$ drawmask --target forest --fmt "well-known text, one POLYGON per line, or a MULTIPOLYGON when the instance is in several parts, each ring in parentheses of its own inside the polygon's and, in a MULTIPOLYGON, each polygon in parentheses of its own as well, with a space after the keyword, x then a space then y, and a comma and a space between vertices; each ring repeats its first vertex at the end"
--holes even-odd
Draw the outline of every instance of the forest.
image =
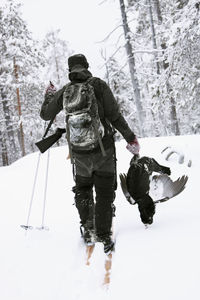
MULTIPOLYGON (((104 80, 108 83, 112 90, 123 114, 130 126, 139 137, 154 137, 176 135, 191 135, 200 133, 200 26, 199 18, 200 10, 200 2, 196 0, 115 0, 121 15, 121 35, 116 42, 116 51, 108 57, 100 46, 104 71, 104 80), (123 55, 124 59, 118 59, 123 55)), ((45 84, 47 76, 54 79, 54 83, 58 90, 68 82, 66 59, 76 51, 69 46, 70 42, 61 38, 59 29, 48 32, 42 41, 34 39, 22 14, 20 0, 6 0, 5 4, 0 6, 0 166, 7 166, 22 157, 38 150, 34 144, 42 137, 47 124, 40 117, 40 110, 46 88, 45 84)), ((64 127, 64 115, 60 112, 50 130, 54 131, 56 127, 64 127)), ((64 136, 57 145, 67 144, 64 136)), ((118 133, 117 138, 121 138, 118 133)))

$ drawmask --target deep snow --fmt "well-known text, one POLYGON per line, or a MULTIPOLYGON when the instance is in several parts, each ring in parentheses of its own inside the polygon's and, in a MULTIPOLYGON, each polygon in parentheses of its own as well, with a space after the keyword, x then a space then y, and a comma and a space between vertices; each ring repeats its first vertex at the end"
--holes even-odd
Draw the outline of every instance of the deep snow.
MULTIPOLYGON (((0 168, 0 236, 1 240, 0 257, 0 299, 5 300, 88 300, 109 299, 166 300, 200 300, 199 286, 200 270, 200 200, 198 194, 200 162, 200 135, 190 136, 151 138, 140 139, 141 155, 153 156, 160 163, 171 167, 173 180, 186 173, 189 177, 186 189, 179 195, 167 202, 157 205, 153 225, 146 230, 140 220, 138 211, 136 206, 132 206, 124 199, 119 183, 115 202, 117 209, 114 224, 114 237, 116 241, 116 250, 113 256, 111 282, 108 290, 102 286, 104 274, 104 265, 105 257, 101 243, 96 245, 89 267, 85 265, 85 249, 80 237, 78 212, 73 204, 73 194, 71 190, 73 183, 70 161, 66 159, 68 152, 67 147, 51 148, 50 153, 50 159, 45 220, 45 225, 49 227, 49 231, 35 229, 41 226, 45 173, 47 154, 42 154, 29 225, 35 226, 33 230, 27 232, 19 226, 26 223, 31 195, 38 153, 31 154, 19 160, 10 166, 0 168), (171 156, 169 161, 164 160, 166 155, 160 152, 167 146, 171 146, 178 151, 184 153, 186 161, 179 165, 177 153, 171 156), (188 159, 192 159, 192 167, 187 166, 188 159)), ((127 172, 131 156, 125 148, 126 143, 122 141, 117 143, 118 173, 127 172)))

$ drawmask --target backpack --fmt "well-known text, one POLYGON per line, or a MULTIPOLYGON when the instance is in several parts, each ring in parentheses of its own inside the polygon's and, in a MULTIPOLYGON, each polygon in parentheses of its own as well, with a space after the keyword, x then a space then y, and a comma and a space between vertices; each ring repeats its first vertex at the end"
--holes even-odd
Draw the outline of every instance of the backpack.
POLYGON ((69 145, 74 149, 83 150, 94 150, 99 144, 102 151, 103 156, 105 153, 103 148, 102 139, 104 132, 104 128, 99 117, 97 100, 95 95, 93 86, 90 84, 91 78, 85 82, 79 83, 71 83, 67 84, 63 94, 63 106, 65 113, 66 117, 67 129, 67 137, 69 145))

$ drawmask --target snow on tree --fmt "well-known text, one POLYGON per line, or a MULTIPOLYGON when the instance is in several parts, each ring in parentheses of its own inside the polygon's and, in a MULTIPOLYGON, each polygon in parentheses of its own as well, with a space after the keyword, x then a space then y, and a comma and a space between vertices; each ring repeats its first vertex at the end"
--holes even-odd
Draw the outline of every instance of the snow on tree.
MULTIPOLYGON (((120 60, 117 52, 106 61, 106 78, 111 87, 124 115, 130 126, 138 134, 141 130, 141 120, 138 123, 138 113, 142 120, 142 129, 147 136, 155 136, 175 134, 193 134, 200 133, 200 103, 199 99, 200 89, 200 32, 199 19, 200 5, 198 0, 170 0, 166 1, 152 0, 130 0, 120 1, 122 12, 122 23, 125 35, 125 43, 119 38, 116 47, 121 49, 119 54, 122 59, 120 60), (131 76, 128 68, 132 62, 132 71, 131 76), (129 52, 125 53, 124 43, 129 52)), ((68 82, 67 59, 73 52, 70 48, 68 42, 61 39, 59 30, 49 32, 42 43, 34 40, 22 16, 20 9, 21 5, 15 0, 6 0, 5 5, 0 5, 0 121, 0 165, 8 165, 23 155, 36 150, 35 142, 43 136, 45 122, 41 120, 39 114, 44 95, 45 89, 50 79, 58 89, 68 82)), ((64 122, 64 115, 60 114, 56 119, 56 125, 63 126, 64 122)))
POLYGON ((134 95, 130 79, 127 75, 127 73, 121 69, 116 59, 114 57, 109 59, 106 62, 106 67, 107 71, 105 79, 109 85, 113 93, 122 113, 130 127, 133 131, 138 132, 139 132, 138 124, 137 119, 137 113, 134 99, 134 95))
POLYGON ((135 62, 141 93, 141 97, 145 114, 145 118, 143 124, 147 136, 157 136, 167 134, 166 129, 166 124, 164 114, 163 104, 160 100, 159 95, 159 90, 156 83, 160 75, 160 67, 159 62, 161 59, 161 53, 157 44, 156 33, 156 24, 154 23, 153 12, 151 1, 142 0, 140 1, 128 1, 128 19, 133 21, 130 22, 131 36, 131 41, 135 55, 135 62))
POLYGON ((167 65, 159 84, 164 87, 164 82, 168 82, 170 86, 170 90, 165 89, 161 90, 161 97, 166 100, 172 96, 176 105, 180 129, 182 134, 186 134, 199 132, 199 103, 198 98, 200 85, 199 87, 200 67, 199 68, 200 55, 200 46, 199 23, 199 16, 198 5, 199 1, 193 0, 191 1, 174 1, 160 2, 161 6, 161 12, 163 15, 162 27, 158 28, 159 34, 160 44, 165 45, 164 58, 167 65))
POLYGON ((123 26, 125 41, 125 45, 127 57, 130 73, 131 80, 133 88, 133 90, 135 98, 135 103, 137 110, 137 115, 139 126, 139 132, 142 137, 145 133, 143 123, 144 125, 144 114, 142 105, 140 89, 138 79, 137 72, 135 64, 135 58, 131 41, 130 32, 131 34, 130 29, 128 24, 126 11, 125 7, 124 0, 119 0, 123 26))
MULTIPOLYGON (((38 51, 38 43, 33 40, 25 22, 21 16, 20 4, 13 0, 7 0, 4 6, 0 8, 0 18, 1 23, 0 32, 0 49, 1 57, 0 61, 1 79, 0 77, 1 104, 2 112, 0 116, 0 130, 3 134, 1 141, 7 140, 1 146, 7 149, 8 164, 14 161, 21 156, 33 151, 33 147, 30 147, 30 143, 33 143, 36 137, 37 127, 40 128, 42 127, 37 125, 39 117, 38 110, 39 109, 42 96, 42 87, 39 78, 39 68, 44 65, 44 59, 40 51, 38 51), (37 105, 37 114, 36 110, 32 111, 31 115, 27 112, 32 108, 37 105), (36 87, 37 93, 33 93, 33 87, 36 87)), ((5 160, 2 156, 2 164, 5 160)))
POLYGON ((46 59, 48 62, 48 64, 46 68, 45 77, 52 81, 57 88, 61 88, 64 84, 65 85, 68 80, 68 76, 67 65, 68 58, 73 52, 70 48, 69 43, 59 37, 60 33, 60 29, 56 29, 58 30, 51 31, 47 33, 43 42, 43 47, 46 59))
POLYGON ((200 131, 199 118, 199 103, 198 99, 199 89, 199 49, 200 45, 199 36, 199 1, 195 0, 188 1, 184 0, 176 1, 171 0, 167 1, 155 1, 149 0, 133 1, 129 0, 128 19, 130 20, 131 40, 135 55, 135 65, 137 72, 141 92, 141 96, 146 116, 145 121, 145 127, 148 123, 152 129, 151 135, 181 134, 196 133, 200 131), (155 70, 159 63, 160 73, 155 70), (154 38, 154 51, 152 51, 152 41, 154 38), (152 29, 152 23, 154 27, 154 33, 152 29))
MULTIPOLYGON (((50 80, 57 89, 61 88, 69 81, 68 76, 68 72, 67 68, 68 66, 67 61, 68 63, 68 57, 72 55, 74 51, 70 47, 69 42, 66 41, 60 38, 60 31, 58 28, 57 30, 53 30, 47 33, 43 41, 42 42, 43 50, 47 63, 44 72, 44 81, 48 85, 50 80)), ((65 116, 63 111, 58 115, 57 115, 52 127, 51 130, 53 130, 57 127, 61 127, 65 126, 65 116)), ((59 145, 62 141, 66 142, 65 137, 58 142, 59 145)))

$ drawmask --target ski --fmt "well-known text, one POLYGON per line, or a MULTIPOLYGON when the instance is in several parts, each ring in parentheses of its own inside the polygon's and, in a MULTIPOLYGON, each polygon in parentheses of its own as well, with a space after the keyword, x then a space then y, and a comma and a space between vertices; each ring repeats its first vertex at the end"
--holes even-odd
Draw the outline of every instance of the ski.
POLYGON ((89 266, 90 264, 90 260, 95 247, 95 244, 90 244, 92 245, 87 245, 86 248, 86 265, 89 266))
MULTIPOLYGON (((105 259, 104 265, 105 271, 102 286, 106 288, 107 289, 109 288, 111 272, 112 264, 112 252, 108 252, 110 253, 104 255, 106 256, 105 259)), ((95 244, 90 244, 92 245, 86 245, 86 263, 85 261, 86 266, 90 266, 91 262, 91 258, 93 254, 95 246, 95 244)))
POLYGON ((103 285, 108 288, 110 283, 110 279, 112 264, 112 251, 110 254, 106 255, 105 264, 105 273, 104 278, 103 285))
MULTIPOLYGON (((107 288, 108 289, 109 287, 111 274, 112 264, 113 251, 115 250, 115 241, 113 241, 113 244, 109 251, 104 254, 106 255, 104 267, 105 267, 105 273, 104 277, 103 286, 107 288)), ((112 233, 113 231, 113 225, 112 227, 112 233)))

